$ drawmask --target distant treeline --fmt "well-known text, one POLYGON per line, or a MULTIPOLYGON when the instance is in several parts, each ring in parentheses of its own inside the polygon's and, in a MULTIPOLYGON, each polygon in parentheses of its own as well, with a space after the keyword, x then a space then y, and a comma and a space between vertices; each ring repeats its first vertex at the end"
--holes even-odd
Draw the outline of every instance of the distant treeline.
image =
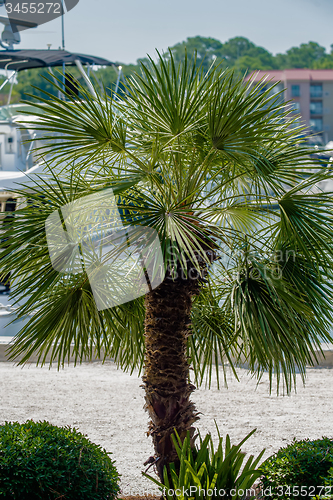
MULTIPOLYGON (((214 62, 219 63, 222 68, 234 68, 237 73, 243 74, 247 71, 295 68, 326 69, 333 69, 333 43, 331 47, 331 52, 327 53, 324 47, 315 42, 302 43, 299 47, 292 47, 283 54, 273 55, 264 48, 256 45, 244 37, 235 37, 223 43, 216 39, 197 36, 188 39, 171 47, 165 52, 164 57, 168 59, 170 51, 177 63, 185 57, 185 51, 191 57, 196 51, 197 65, 201 64, 205 70, 214 62)), ((12 100, 17 102, 23 99, 31 101, 32 97, 26 95, 27 92, 33 94, 37 97, 42 95, 41 89, 54 95, 55 89, 51 83, 42 78, 42 74, 50 79, 47 70, 27 70, 19 74, 18 81, 14 86, 12 100)), ((107 89, 114 88, 117 78, 117 70, 112 67, 100 68, 95 74, 107 89)), ((140 62, 149 64, 148 58, 138 59, 136 64, 125 64, 117 61, 117 66, 122 66, 122 73, 127 78, 136 71, 140 71, 140 62)), ((78 71, 74 68, 71 72, 76 77, 80 79, 78 71)), ((6 95, 1 94, 0 99, 4 102, 6 95)), ((2 92, 7 92, 5 87, 2 92)))

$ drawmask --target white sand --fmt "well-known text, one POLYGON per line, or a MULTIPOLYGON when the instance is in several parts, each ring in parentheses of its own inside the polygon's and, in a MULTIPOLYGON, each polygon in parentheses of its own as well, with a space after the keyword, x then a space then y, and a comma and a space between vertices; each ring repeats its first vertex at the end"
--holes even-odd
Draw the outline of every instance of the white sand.
MULTIPOLYGON (((136 494, 144 491, 154 492, 154 485, 140 475, 144 462, 153 452, 151 441, 146 435, 148 417, 143 408, 144 402, 140 379, 135 375, 131 376, 116 369, 113 363, 87 363, 75 368, 71 365, 58 372, 56 368, 38 368, 33 364, 24 368, 16 367, 11 363, 3 362, 0 366, 0 423, 6 421, 47 420, 53 424, 74 426, 93 441, 102 445, 108 452, 112 452, 118 469, 122 476, 122 486, 124 494, 136 494)), ((256 454, 265 447, 267 457, 294 438, 319 438, 323 436, 333 437, 333 370, 326 368, 308 369, 307 383, 304 389, 299 379, 297 393, 290 396, 269 395, 268 379, 266 374, 256 389, 256 381, 249 376, 244 368, 238 370, 241 381, 237 382, 230 374, 228 390, 223 387, 218 391, 215 383, 211 390, 201 388, 194 393, 193 398, 202 414, 198 426, 202 435, 209 431, 216 437, 214 418, 223 436, 228 432, 233 443, 237 443, 251 430, 256 427, 257 431, 244 446, 244 451, 256 454)))

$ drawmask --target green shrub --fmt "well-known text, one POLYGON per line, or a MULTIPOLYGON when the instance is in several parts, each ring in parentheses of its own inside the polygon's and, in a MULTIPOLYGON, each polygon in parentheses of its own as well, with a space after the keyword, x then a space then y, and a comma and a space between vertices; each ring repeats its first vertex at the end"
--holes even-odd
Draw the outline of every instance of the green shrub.
POLYGON ((333 440, 323 437, 324 438, 312 441, 308 439, 299 441, 294 440, 289 446, 282 448, 275 454, 264 462, 260 468, 262 472, 263 476, 261 480, 265 498, 284 500, 299 498, 305 500, 316 496, 322 498, 333 498, 333 440))
POLYGON ((170 465, 170 473, 171 483, 169 480, 166 467, 164 469, 164 485, 148 474, 143 474, 160 487, 163 495, 169 500, 176 498, 180 500, 192 499, 199 500, 217 499, 226 500, 230 499, 235 500, 254 493, 253 485, 256 479, 260 477, 261 472, 256 468, 265 450, 262 451, 256 459, 251 454, 242 470, 243 463, 246 454, 240 449, 246 440, 254 433, 255 429, 248 434, 238 445, 231 445, 229 435, 226 436, 224 451, 222 446, 223 440, 217 428, 219 440, 217 449, 215 452, 212 437, 208 433, 204 439, 199 436, 200 445, 191 450, 189 434, 182 443, 177 433, 172 436, 180 462, 177 471, 174 463, 170 465))
POLYGON ((34 422, 30 420, 23 424, 7 422, 0 427, 0 499, 35 500, 51 500, 55 499, 70 500, 99 500, 114 499, 119 491, 118 483, 119 479, 114 463, 105 451, 99 446, 90 442, 84 435, 68 427, 57 427, 45 422, 34 422))

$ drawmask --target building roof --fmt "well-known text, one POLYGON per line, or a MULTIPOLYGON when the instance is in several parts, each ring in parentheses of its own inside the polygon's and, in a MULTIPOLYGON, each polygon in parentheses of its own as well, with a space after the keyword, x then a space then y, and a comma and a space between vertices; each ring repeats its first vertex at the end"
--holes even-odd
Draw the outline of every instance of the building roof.
POLYGON ((246 77, 246 81, 252 78, 256 82, 260 81, 263 77, 267 76, 267 80, 272 80, 273 82, 282 81, 333 81, 333 69, 319 69, 315 70, 311 69, 287 69, 283 70, 267 70, 253 71, 246 77))

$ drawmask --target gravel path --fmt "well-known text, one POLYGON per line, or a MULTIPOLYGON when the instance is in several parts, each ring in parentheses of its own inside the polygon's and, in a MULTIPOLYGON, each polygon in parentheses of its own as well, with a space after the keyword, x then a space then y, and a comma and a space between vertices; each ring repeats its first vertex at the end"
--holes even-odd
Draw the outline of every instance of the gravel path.
MULTIPOLYGON (((123 494, 155 493, 154 485, 140 475, 144 462, 153 452, 150 439, 146 437, 147 415, 143 409, 144 401, 140 378, 135 374, 131 376, 118 370, 112 362, 100 363, 86 363, 78 367, 71 365, 59 371, 55 368, 37 368, 34 364, 21 368, 4 361, 0 366, 0 425, 5 421, 47 420, 53 424, 74 426, 92 440, 112 452, 122 479, 123 494)), ((333 368, 308 369, 307 382, 305 388, 298 377, 297 393, 289 396, 269 394, 268 378, 265 374, 258 386, 245 369, 238 369, 239 383, 230 374, 228 388, 217 389, 215 383, 210 390, 201 388, 194 393, 193 398, 202 414, 198 426, 202 435, 209 431, 216 437, 214 418, 222 435, 229 434, 233 443, 238 443, 253 427, 258 429, 244 447, 244 451, 256 454, 266 447, 265 457, 270 455, 289 442, 294 438, 319 438, 323 436, 333 437, 333 368)))

